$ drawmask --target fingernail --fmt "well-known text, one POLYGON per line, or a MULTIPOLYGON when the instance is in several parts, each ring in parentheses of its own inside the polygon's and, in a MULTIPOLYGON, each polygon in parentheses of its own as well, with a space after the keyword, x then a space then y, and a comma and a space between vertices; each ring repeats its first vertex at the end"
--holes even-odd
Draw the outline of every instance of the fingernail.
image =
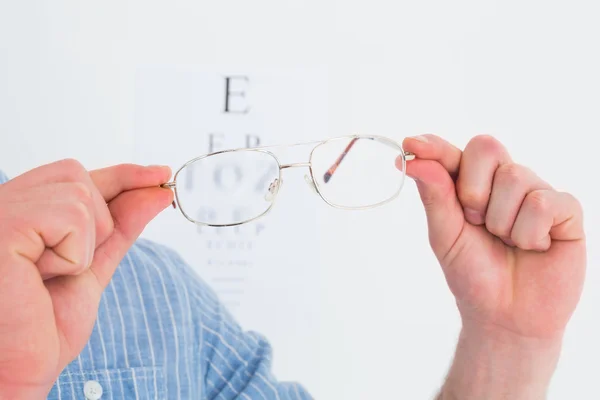
POLYGON ((411 138, 422 142, 427 143, 429 142, 427 138, 425 136, 419 135, 417 136, 412 136, 411 138))
POLYGON ((404 164, 404 160, 402 156, 398 156, 395 160, 395 164, 396 168, 402 171, 403 169, 404 164))
POLYGON ((465 219, 472 224, 477 225, 483 224, 484 220, 482 213, 476 210, 468 208, 464 208, 465 219))

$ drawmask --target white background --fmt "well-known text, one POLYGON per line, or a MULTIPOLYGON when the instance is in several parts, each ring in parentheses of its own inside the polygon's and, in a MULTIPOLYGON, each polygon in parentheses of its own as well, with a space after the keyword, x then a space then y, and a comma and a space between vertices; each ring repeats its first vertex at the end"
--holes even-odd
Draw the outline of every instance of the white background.
MULTIPOLYGON (((329 131, 332 136, 358 130, 397 138, 426 132, 437 133, 462 147, 476 133, 494 134, 510 149, 515 159, 529 166, 557 188, 573 192, 584 204, 589 244, 589 274, 583 298, 569 328, 561 363, 552 384, 549 399, 591 398, 597 395, 597 361, 600 357, 598 307, 600 303, 599 254, 598 138, 600 134, 600 76, 598 6, 594 1, 354 1, 194 1, 31 2, 3 0, 0 7, 0 167, 13 176, 35 166, 64 157, 78 157, 89 169, 134 159, 134 83, 136 67, 149 64, 224 65, 241 63, 258 66, 328 67, 329 131)), ((319 235, 329 237, 319 251, 321 322, 317 328, 319 348, 313 361, 321 380, 304 361, 293 371, 295 349, 291 343, 274 344, 276 361, 288 366, 280 378, 303 381, 319 399, 413 398, 429 398, 442 381, 451 358, 459 325, 455 308, 440 271, 428 247, 424 216, 413 184, 409 181, 400 200, 386 208, 367 213, 339 213, 314 202, 319 209, 319 235)), ((295 251, 307 251, 299 239, 295 251)), ((261 321, 245 327, 260 330, 261 321)), ((276 218, 287 218, 283 206, 276 218)))

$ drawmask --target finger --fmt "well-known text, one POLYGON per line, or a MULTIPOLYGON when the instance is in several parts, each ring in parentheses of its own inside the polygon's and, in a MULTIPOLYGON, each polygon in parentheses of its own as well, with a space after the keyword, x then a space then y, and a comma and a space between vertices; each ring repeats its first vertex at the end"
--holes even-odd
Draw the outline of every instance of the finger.
MULTIPOLYGON (((13 212, 29 216, 33 218, 42 218, 39 214, 44 216, 55 225, 49 226, 46 222, 39 226, 33 221, 27 222, 21 221, 20 226, 30 225, 34 232, 32 236, 39 235, 41 240, 29 240, 19 246, 24 254, 28 254, 28 258, 36 263, 41 275, 45 280, 57 275, 67 275, 80 273, 82 269, 89 266, 93 252, 96 247, 98 230, 95 226, 98 220, 96 206, 93 194, 95 189, 90 190, 89 184, 79 182, 61 182, 41 185, 19 192, 18 196, 13 199, 21 210, 15 209, 13 212), (85 263, 76 262, 64 254, 71 254, 71 246, 79 246, 80 242, 76 237, 65 238, 66 233, 61 229, 70 229, 67 225, 73 223, 80 224, 88 233, 88 239, 93 240, 85 263), (80 206, 87 208, 87 213, 84 218, 84 222, 68 220, 78 213, 73 213, 67 208, 80 206), (92 217, 91 221, 87 221, 88 214, 92 217), (56 205, 64 205, 64 210, 60 208, 56 205)), ((102 203, 108 215, 112 227, 112 219, 106 205, 102 203)))
MULTIPOLYGON (((89 268, 92 258, 94 250, 93 248, 95 243, 89 230, 86 232, 90 235, 85 240, 86 245, 89 244, 84 256, 86 261, 80 262, 76 259, 66 258, 66 254, 69 254, 70 248, 75 243, 83 240, 74 236, 82 232, 75 232, 73 236, 68 236, 62 243, 62 249, 45 248, 37 263, 38 270, 42 280, 47 280, 57 276, 78 275, 89 268)), ((84 254, 82 248, 79 254, 84 254)))
POLYGON ((19 205, 20 210, 15 209, 15 218, 7 223, 19 234, 20 241, 16 246, 19 256, 24 257, 36 265, 43 278, 59 275, 77 274, 91 265, 95 241, 95 232, 92 199, 83 197, 77 201, 72 200, 40 203, 27 203, 19 205))
POLYGON ((511 238, 515 245, 524 250, 546 251, 550 246, 552 240, 566 241, 583 239, 584 237, 582 209, 578 201, 570 194, 547 189, 531 191, 526 197, 518 214, 511 233, 511 238))
POLYGON ((10 182, 14 189, 24 189, 47 185, 53 183, 69 183, 80 182, 85 184, 91 192, 94 206, 94 216, 96 232, 96 246, 100 245, 111 234, 113 227, 112 219, 109 212, 105 201, 90 177, 90 175, 82 164, 76 160, 72 159, 65 159, 35 168, 19 176, 10 182))
POLYGON ((95 226, 96 214, 94 199, 87 185, 78 182, 74 183, 53 185, 55 195, 54 198, 58 205, 65 209, 42 209, 48 213, 55 213, 58 218, 56 222, 58 226, 62 225, 69 232, 56 244, 56 231, 48 230, 42 235, 46 248, 36 263, 42 279, 49 279, 55 276, 66 275, 76 275, 89 268, 97 242, 96 237, 98 231, 95 226), (56 193, 60 193, 60 198, 56 197, 56 193))
POLYGON ((173 191, 157 188, 146 188, 124 192, 117 196, 109 205, 110 210, 115 222, 115 228, 112 236, 95 251, 94 258, 90 269, 96 277, 101 288, 105 288, 114 273, 117 266, 148 223, 160 212, 170 205, 173 200, 173 191))
POLYGON ((500 238, 508 245, 513 245, 512 240, 510 239, 512 228, 522 204, 527 194, 532 191, 543 189, 551 189, 550 185, 545 182, 529 169, 521 165, 512 163, 502 165, 497 169, 493 178, 493 185, 485 218, 486 227, 489 232, 500 238))
POLYGON ((455 174, 460 163, 461 154, 458 149, 441 139, 432 135, 426 135, 427 141, 412 138, 406 139, 402 146, 417 157, 406 164, 406 174, 415 179, 427 217, 430 243, 433 251, 440 260, 444 259, 446 255, 450 250, 458 237, 464 224, 464 219, 461 207, 456 196, 455 187, 451 174, 455 174))
POLYGON ((82 164, 73 159, 65 159, 40 166, 26 172, 14 178, 7 183, 15 189, 25 189, 47 184, 51 183, 84 181, 85 177, 86 171, 82 164))
POLYGON ((93 209, 92 204, 74 203, 63 203, 62 207, 52 210, 62 217, 56 222, 63 225, 63 236, 58 243, 53 244, 53 232, 46 225, 46 232, 52 236, 43 238, 48 245, 36 264, 43 279, 58 275, 76 275, 89 267, 91 263, 96 240, 94 224, 93 209))
POLYGON ((171 175, 171 169, 167 166, 153 166, 147 167, 131 164, 123 164, 92 171, 90 173, 91 178, 94 183, 107 203, 111 201, 121 193, 125 191, 142 188, 157 186, 168 181, 171 175))
POLYGON ((448 172, 453 179, 455 179, 459 169, 462 151, 453 145, 438 136, 430 134, 423 135, 406 138, 403 142, 403 149, 414 154, 419 154, 419 159, 434 160, 441 164, 448 172))
POLYGON ((96 247, 102 244, 113 232, 113 221, 106 204, 123 191, 144 187, 157 186, 167 181, 171 175, 170 167, 146 167, 129 164, 124 164, 88 172, 78 161, 71 159, 66 159, 36 168, 22 175, 11 184, 18 188, 25 188, 55 182, 85 182, 91 190, 95 208, 96 247))
POLYGON ((502 144, 492 137, 483 135, 473 138, 467 145, 463 153, 456 185, 459 200, 464 210, 465 219, 473 225, 480 225, 484 223, 488 204, 492 188, 493 178, 497 168, 501 165, 511 162, 511 158, 502 144))
POLYGON ((96 242, 96 247, 100 246, 112 233, 114 227, 112 217, 106 205, 121 193, 125 191, 141 188, 157 186, 168 181, 171 175, 171 171, 169 167, 165 166, 153 166, 147 167, 131 164, 123 164, 90 171, 87 176, 96 193, 94 197, 97 205, 97 210, 101 210, 100 216, 96 218, 96 223, 101 225, 97 232, 98 238, 96 242))
POLYGON ((102 206, 107 212, 102 216, 110 218, 110 230, 103 231, 102 241, 97 241, 97 247, 103 243, 113 233, 113 220, 106 205, 121 193, 125 191, 141 188, 157 186, 168 181, 171 175, 171 169, 167 166, 153 166, 147 167, 131 164, 122 164, 97 170, 90 171, 89 176, 91 181, 98 192, 98 198, 102 200, 102 206))

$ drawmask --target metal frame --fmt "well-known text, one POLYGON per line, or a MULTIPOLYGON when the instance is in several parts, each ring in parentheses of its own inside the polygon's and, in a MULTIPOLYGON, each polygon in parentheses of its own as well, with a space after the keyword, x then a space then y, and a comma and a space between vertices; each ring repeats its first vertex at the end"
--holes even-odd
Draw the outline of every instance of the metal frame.
POLYGON ((177 170, 172 181, 160 185, 160 187, 174 190, 175 198, 173 205, 175 207, 180 204, 177 183, 177 179, 180 173, 189 165, 205 158, 216 155, 226 153, 246 151, 253 151, 265 153, 272 157, 276 162, 278 166, 278 184, 277 189, 273 194, 273 199, 267 209, 259 215, 250 219, 235 223, 229 224, 212 224, 199 221, 192 218, 185 212, 181 206, 177 207, 186 219, 195 224, 200 226, 215 227, 232 227, 248 223, 258 219, 264 216, 270 212, 274 206, 279 191, 283 182, 282 177, 282 170, 290 168, 308 167, 311 180, 306 182, 311 184, 315 191, 325 203, 334 208, 346 210, 362 210, 375 208, 388 203, 396 199, 402 190, 405 180, 406 161, 414 160, 414 154, 404 151, 399 143, 389 138, 376 135, 362 135, 356 134, 330 138, 326 140, 303 142, 285 145, 277 145, 263 146, 251 148, 241 148, 231 149, 214 152, 197 157, 188 161, 177 170), (375 140, 388 145, 397 149, 402 157, 402 168, 403 174, 402 181, 398 190, 393 196, 381 202, 370 205, 357 207, 341 206, 330 202, 321 192, 319 188, 318 180, 315 180, 312 164, 313 154, 317 148, 330 142, 343 139, 366 139, 375 140), (315 144, 310 153, 308 162, 303 162, 287 164, 282 164, 276 155, 267 149, 286 147, 291 147, 307 145, 315 144))

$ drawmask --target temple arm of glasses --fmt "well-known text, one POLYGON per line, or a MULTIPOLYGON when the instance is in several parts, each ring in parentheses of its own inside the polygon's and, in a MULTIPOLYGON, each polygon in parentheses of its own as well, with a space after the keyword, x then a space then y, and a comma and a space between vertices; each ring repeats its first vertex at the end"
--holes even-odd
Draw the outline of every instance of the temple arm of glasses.
MULTIPOLYGON (((325 183, 329 182, 329 181, 343 160, 347 154, 351 149, 356 141, 361 138, 356 137, 352 139, 342 153, 333 164, 326 172, 323 178, 325 183)), ((416 157, 413 153, 404 152, 406 161, 412 160, 416 157)), ((366 139, 375 140, 374 138, 363 138, 361 139, 366 139)), ((382 143, 387 144, 384 140, 382 143)))

